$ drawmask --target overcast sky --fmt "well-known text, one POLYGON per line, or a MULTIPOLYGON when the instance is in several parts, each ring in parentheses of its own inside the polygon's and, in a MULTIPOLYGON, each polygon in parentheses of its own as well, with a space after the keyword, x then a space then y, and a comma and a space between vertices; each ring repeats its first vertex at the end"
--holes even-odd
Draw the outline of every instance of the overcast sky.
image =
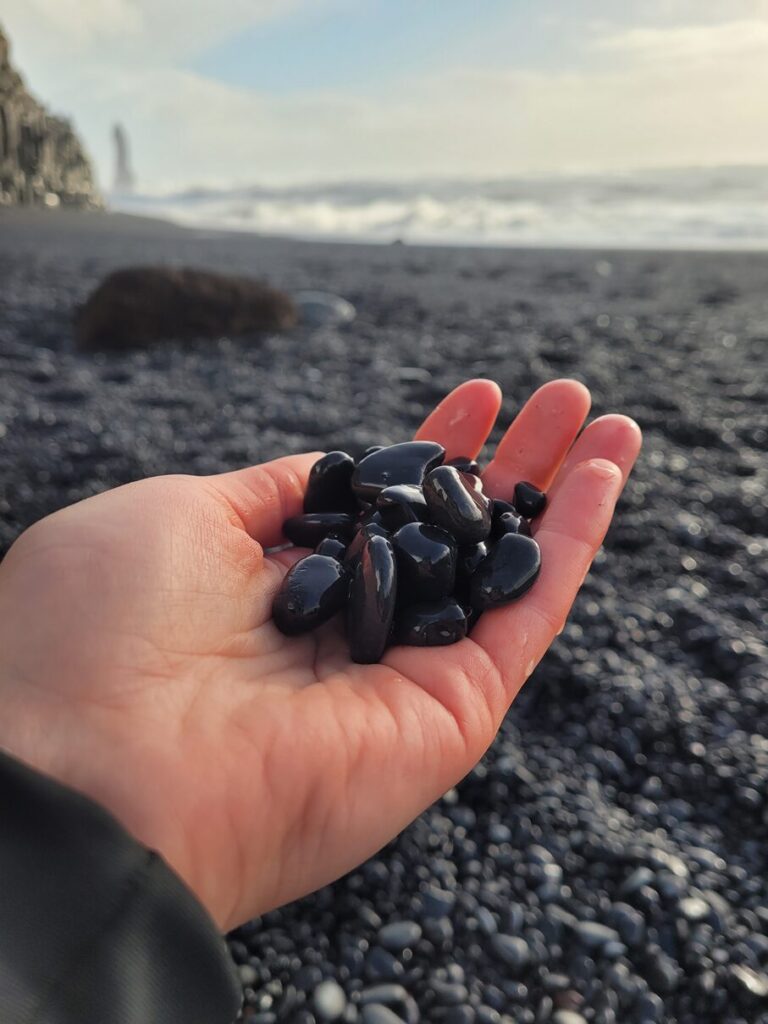
POLYGON ((112 178, 110 123, 119 118, 128 130, 141 187, 152 190, 199 184, 282 183, 359 179, 398 179, 428 176, 497 178, 508 174, 768 162, 768 0, 385 0, 3 0, 1 18, 13 43, 15 59, 36 95, 56 110, 72 116, 96 162, 102 185, 112 178))

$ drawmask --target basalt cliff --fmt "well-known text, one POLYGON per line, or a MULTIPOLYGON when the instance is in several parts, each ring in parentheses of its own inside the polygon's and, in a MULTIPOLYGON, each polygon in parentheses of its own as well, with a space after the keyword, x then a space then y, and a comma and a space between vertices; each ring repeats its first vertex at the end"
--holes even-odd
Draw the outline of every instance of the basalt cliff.
POLYGON ((0 28, 0 205, 62 205, 85 208, 99 208, 103 203, 96 187, 90 162, 70 122, 62 117, 52 115, 29 93, 21 76, 11 64, 9 42, 0 28))

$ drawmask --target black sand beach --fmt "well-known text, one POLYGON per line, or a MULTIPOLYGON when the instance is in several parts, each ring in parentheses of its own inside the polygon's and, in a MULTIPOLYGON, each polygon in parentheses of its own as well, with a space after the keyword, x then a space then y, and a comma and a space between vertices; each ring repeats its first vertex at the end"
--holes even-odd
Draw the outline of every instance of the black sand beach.
POLYGON ((343 1010, 346 1024, 397 1024, 397 1019, 463 1024, 620 1024, 646 1022, 749 1024, 768 1021, 768 722, 766 506, 768 502, 768 255, 455 249, 314 244, 198 231, 133 218, 0 211, 0 552, 32 521, 63 505, 128 480, 168 472, 211 473, 291 452, 405 440, 434 402, 467 376, 492 376, 505 390, 504 427, 534 387, 559 375, 581 379, 593 390, 593 416, 619 410, 637 419, 646 443, 614 522, 564 631, 531 678, 484 762, 373 860, 327 889, 233 933, 251 1022, 313 1024, 343 1010), (284 289, 323 288, 354 302, 359 316, 350 326, 107 355, 76 355, 70 326, 73 309, 106 272, 124 264, 171 262, 259 276, 284 289), (399 935, 380 928, 399 919, 420 925, 399 935), (322 985, 334 977, 346 994, 322 985))

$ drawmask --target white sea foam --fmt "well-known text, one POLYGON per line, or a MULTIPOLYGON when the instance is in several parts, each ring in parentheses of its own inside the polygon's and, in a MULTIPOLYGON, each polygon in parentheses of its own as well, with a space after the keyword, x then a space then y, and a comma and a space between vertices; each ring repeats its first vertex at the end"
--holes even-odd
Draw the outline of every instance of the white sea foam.
POLYGON ((294 237, 389 242, 394 241, 481 245, 582 246, 721 249, 768 248, 768 167, 727 167, 703 169, 640 172, 618 176, 567 176, 475 182, 426 181, 400 184, 353 183, 282 188, 248 187, 191 190, 113 198, 113 208, 165 217, 183 224, 210 229, 234 229, 294 237))

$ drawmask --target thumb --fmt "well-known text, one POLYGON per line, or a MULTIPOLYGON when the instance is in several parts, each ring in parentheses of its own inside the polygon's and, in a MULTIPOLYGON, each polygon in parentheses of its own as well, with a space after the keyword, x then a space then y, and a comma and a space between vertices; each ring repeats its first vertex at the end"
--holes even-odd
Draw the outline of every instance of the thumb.
POLYGON ((207 480, 229 507, 243 529, 265 548, 283 542, 282 525, 285 519, 302 512, 304 495, 310 470, 323 453, 315 452, 284 457, 273 461, 235 471, 209 476, 207 480))

